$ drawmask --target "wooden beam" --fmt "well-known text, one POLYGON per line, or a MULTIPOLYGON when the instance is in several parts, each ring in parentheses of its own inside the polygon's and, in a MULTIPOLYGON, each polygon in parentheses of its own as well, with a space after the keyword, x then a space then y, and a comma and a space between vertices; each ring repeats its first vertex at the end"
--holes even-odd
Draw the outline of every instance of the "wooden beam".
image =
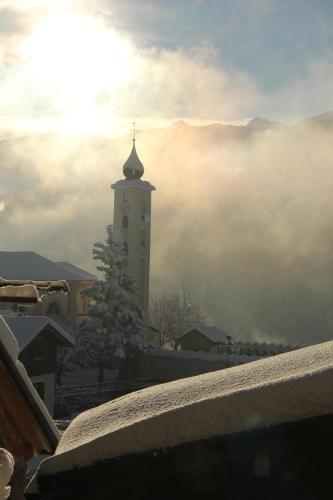
MULTIPOLYGON (((23 455, 24 459, 30 459, 34 454, 34 450, 38 453, 45 451, 52 453, 52 450, 41 429, 38 422, 27 404, 20 391, 15 384, 2 361, 0 359, 0 383, 1 387, 0 398, 0 406, 2 409, 2 419, 7 421, 7 430, 9 422, 14 436, 19 435, 22 441, 24 448, 23 455)), ((4 436, 5 439, 11 439, 10 436, 4 436)), ((17 446, 12 441, 12 446, 17 446)), ((15 443, 18 440, 14 439, 15 443)))

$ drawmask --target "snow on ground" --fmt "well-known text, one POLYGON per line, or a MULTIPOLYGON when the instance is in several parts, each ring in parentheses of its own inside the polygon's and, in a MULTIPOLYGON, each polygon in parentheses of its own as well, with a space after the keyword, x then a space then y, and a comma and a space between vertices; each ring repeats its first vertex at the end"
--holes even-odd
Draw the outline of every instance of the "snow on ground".
MULTIPOLYGON (((62 384, 59 388, 73 385, 80 385, 98 383, 98 370, 95 368, 87 368, 83 369, 79 368, 74 369, 74 370, 64 374, 62 377, 62 384)), ((104 368, 104 382, 113 382, 117 379, 119 371, 118 369, 114 369, 104 368)))
POLYGON ((316 416, 333 413, 333 341, 242 365, 145 389, 122 397, 80 414, 65 431, 54 456, 43 461, 38 474, 47 475, 88 465, 104 459, 166 447, 172 447, 182 443, 295 421, 316 416))

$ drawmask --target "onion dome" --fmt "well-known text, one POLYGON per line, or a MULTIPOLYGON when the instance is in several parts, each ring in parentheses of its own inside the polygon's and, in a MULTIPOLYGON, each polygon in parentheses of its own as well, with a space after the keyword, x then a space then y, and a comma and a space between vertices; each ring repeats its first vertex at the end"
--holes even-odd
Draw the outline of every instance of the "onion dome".
POLYGON ((140 179, 143 175, 144 171, 144 167, 137 154, 135 146, 135 139, 133 139, 133 145, 132 150, 129 157, 125 163, 123 167, 123 172, 126 179, 140 179))

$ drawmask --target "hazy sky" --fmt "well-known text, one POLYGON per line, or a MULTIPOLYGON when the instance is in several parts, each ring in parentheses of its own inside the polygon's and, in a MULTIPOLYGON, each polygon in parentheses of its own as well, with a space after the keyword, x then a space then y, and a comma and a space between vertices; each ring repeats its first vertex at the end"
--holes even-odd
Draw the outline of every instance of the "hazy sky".
POLYGON ((318 114, 333 108, 333 61, 332 57, 333 37, 333 3, 329 1, 293 0, 158 0, 0 0, 0 108, 3 128, 113 133, 122 133, 134 117, 143 126, 181 118, 204 121, 236 121, 259 115, 292 122, 311 114, 318 114))
POLYGON ((155 127, 181 119, 191 122, 244 121, 256 115, 293 123, 307 116, 333 110, 332 1, 292 0, 176 0, 154 1, 107 0, 0 0, 0 139, 13 132, 18 140, 0 141, 0 249, 5 250, 34 250, 55 260, 67 260, 93 271, 91 250, 95 241, 104 239, 106 225, 112 221, 113 200, 109 185, 120 177, 131 143, 128 133, 134 119, 140 129, 151 126, 155 129, 138 134, 137 149, 145 167, 145 177, 158 187, 153 202, 151 289, 153 293, 186 288, 198 294, 208 312, 209 320, 238 337, 284 339, 296 342, 312 342, 331 338, 333 289, 332 117, 272 133, 251 133, 251 127, 190 127, 181 123, 160 130, 155 127), (95 135, 42 134, 53 131, 90 133, 95 135), (96 134, 120 136, 128 135, 111 141, 96 134))

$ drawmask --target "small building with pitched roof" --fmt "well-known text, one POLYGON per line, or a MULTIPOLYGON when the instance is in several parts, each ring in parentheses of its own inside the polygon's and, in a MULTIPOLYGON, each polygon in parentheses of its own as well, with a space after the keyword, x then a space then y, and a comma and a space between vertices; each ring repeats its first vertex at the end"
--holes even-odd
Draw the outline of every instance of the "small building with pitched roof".
POLYGON ((55 391, 55 380, 57 369, 57 351, 60 346, 71 347, 75 344, 73 337, 57 323, 49 317, 37 316, 19 315, 7 312, 3 317, 14 336, 17 342, 19 350, 19 360, 23 363, 31 381, 50 413, 53 415, 55 391))
MULTIPOLYGON (((96 278, 96 276, 68 262, 55 262, 35 252, 21 251, 0 251, 0 277, 10 280, 37 280, 41 281, 58 280, 64 280, 69 284, 70 293, 66 295, 62 293, 54 293, 47 296, 33 308, 26 308, 25 312, 33 315, 50 316, 63 323, 63 321, 77 315, 86 314, 89 302, 87 296, 80 293, 83 289, 91 287, 96 278)), ((11 304, 1 303, 2 309, 8 309, 12 307, 11 304)))
POLYGON ((176 348, 180 350, 210 352, 218 352, 221 345, 230 345, 232 342, 232 337, 221 329, 213 325, 198 325, 186 331, 176 338, 176 348))
POLYGON ((294 344, 271 343, 247 341, 242 341, 235 339, 230 335, 218 327, 213 325, 198 325, 177 336, 175 344, 177 349, 182 351, 203 352, 218 354, 226 354, 233 355, 263 357, 272 356, 301 348, 303 346, 294 344))

